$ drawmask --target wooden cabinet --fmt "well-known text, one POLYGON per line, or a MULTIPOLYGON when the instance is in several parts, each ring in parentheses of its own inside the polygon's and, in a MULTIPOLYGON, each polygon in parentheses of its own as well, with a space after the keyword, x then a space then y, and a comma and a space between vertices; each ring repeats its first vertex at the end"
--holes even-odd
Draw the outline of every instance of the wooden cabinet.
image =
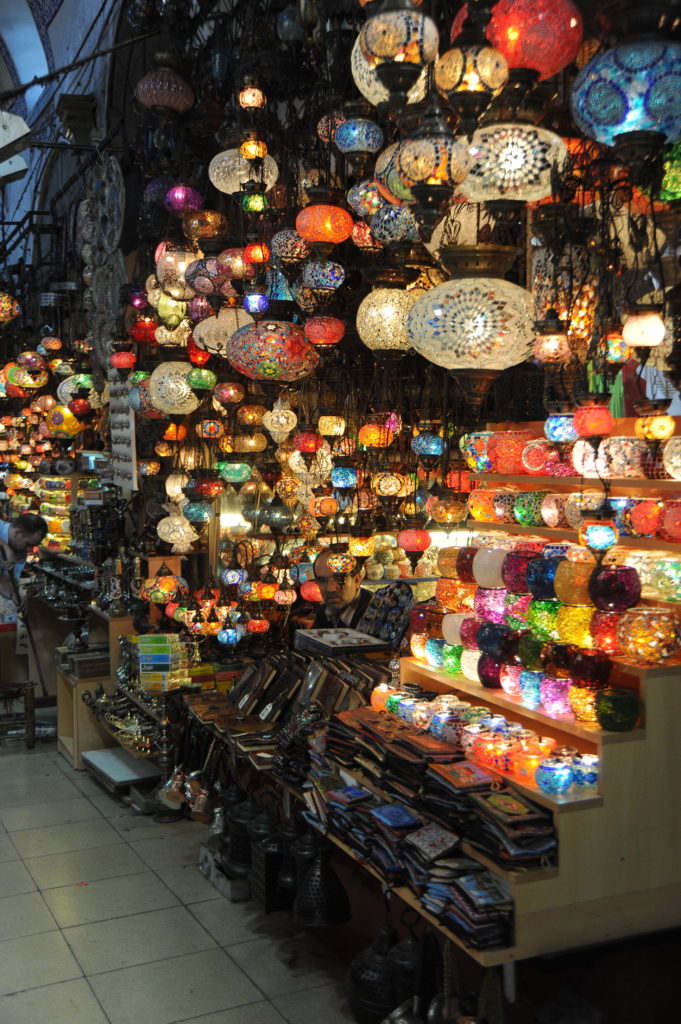
POLYGON ((82 694, 86 691, 94 691, 101 684, 108 693, 113 689, 109 676, 86 679, 76 679, 58 667, 56 671, 57 691, 57 707, 58 711, 57 726, 58 750, 76 769, 83 770, 82 752, 117 746, 117 742, 82 701, 82 694))

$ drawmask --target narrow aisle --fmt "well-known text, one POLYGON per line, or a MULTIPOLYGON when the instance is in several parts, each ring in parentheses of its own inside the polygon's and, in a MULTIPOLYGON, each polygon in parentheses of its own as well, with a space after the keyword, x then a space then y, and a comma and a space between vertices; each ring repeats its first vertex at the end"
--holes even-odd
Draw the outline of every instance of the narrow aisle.
POLYGON ((264 915, 255 903, 233 904, 221 896, 198 872, 198 846, 210 834, 206 825, 188 821, 160 825, 124 806, 84 773, 73 770, 50 743, 28 752, 18 741, 0 744, 0 1021, 4 1024, 33 1024, 46 1019, 52 1024, 283 1024, 305 1024, 313 1014, 327 1024, 347 1024, 351 1019, 341 992, 342 966, 312 934, 298 931, 287 913, 264 915))

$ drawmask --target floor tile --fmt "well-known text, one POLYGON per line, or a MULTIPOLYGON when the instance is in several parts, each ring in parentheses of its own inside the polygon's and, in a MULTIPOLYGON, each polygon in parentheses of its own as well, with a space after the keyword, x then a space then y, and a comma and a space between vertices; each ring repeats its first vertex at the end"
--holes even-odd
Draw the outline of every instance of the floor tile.
POLYGON ((157 823, 149 816, 137 814, 123 807, 122 814, 108 819, 110 823, 127 842, 135 842, 150 839, 163 839, 169 836, 181 836, 190 835, 196 838, 198 858, 198 845, 206 839, 206 832, 205 825, 189 820, 183 820, 167 823, 157 823))
POLYGON ((49 780, 39 786, 31 783, 10 785, 4 786, 0 790, 0 809, 68 799, 77 798, 82 795, 77 788, 62 776, 53 781, 49 780))
POLYGON ((12 896, 36 890, 35 882, 21 860, 17 860, 0 863, 0 898, 12 896))
POLYGON ((39 1021, 49 1021, 49 1024, 107 1024, 107 1020, 90 987, 85 979, 78 979, 57 984, 52 984, 0 997, 0 1019, 3 1024, 32 1024, 39 1021))
POLYGON ((121 876, 146 870, 147 866, 126 844, 116 843, 111 845, 83 850, 72 851, 62 854, 26 859, 25 864, 38 887, 42 889, 121 876))
MULTIPOLYGON (((20 895, 8 896, 0 899, 0 936, 4 939, 15 938, 58 929, 57 925, 40 893, 36 892, 31 892, 20 895)), ((0 972, 3 965, 0 960, 0 972)))
POLYGON ((67 777, 73 784, 83 795, 92 796, 97 796, 108 791, 85 772, 74 772, 67 777))
POLYGON ((198 856, 195 862, 182 867, 159 870, 155 873, 183 903, 194 903, 223 898, 217 889, 210 884, 198 869, 198 856))
POLYGON ((118 798, 111 794, 104 792, 86 797, 97 810, 107 819, 133 813, 129 807, 118 798))
MULTIPOLYGON (((262 1002, 262 995, 244 974, 222 950, 216 949, 155 963, 97 975, 91 978, 90 983, 112 1024, 128 1024, 139 1021, 149 1024, 169 1024, 253 1002, 262 1002)), ((248 1012, 245 1008, 240 1019, 243 1024, 248 1021, 248 1012)))
POLYGON ((229 946, 229 954, 270 999, 330 983, 330 973, 338 962, 312 935, 306 934, 289 941, 275 941, 265 938, 229 946))
POLYGON ((9 832, 83 821, 89 819, 100 819, 100 814, 88 799, 84 797, 78 797, 73 799, 34 804, 23 807, 6 808, 0 812, 0 820, 9 832))
MULTIPOLYGON (((199 1017, 193 1017, 189 1020, 181 1022, 181 1024, 283 1024, 283 1019, 281 1015, 270 1002, 264 1001, 259 1003, 255 1003, 233 1009, 225 1010, 199 1017)), ((319 1012, 314 1017, 319 1020, 319 1012)))
POLYGON ((298 931, 289 914, 282 912, 266 914, 252 901, 234 903, 223 898, 201 903, 194 903, 188 908, 194 916, 222 947, 258 938, 283 939, 290 938, 298 931))
POLYGON ((211 836, 207 826, 198 826, 198 830, 189 834, 178 836, 171 842, 163 838, 155 838, 136 841, 130 840, 131 848, 151 867, 155 870, 159 870, 197 864, 200 844, 211 836))
POLYGON ((216 943, 184 907, 172 907, 167 909, 131 915, 93 924, 68 928, 63 933, 86 976, 213 948, 216 943))
POLYGON ((57 854, 115 843, 119 838, 118 834, 102 817, 97 819, 26 830, 12 834, 14 844, 22 857, 27 858, 57 854))
POLYGON ((0 836, 0 863, 3 863, 19 859, 20 856, 18 851, 7 833, 2 833, 0 836))
POLYGON ((34 986, 38 976, 42 985, 50 985, 54 983, 80 977, 82 973, 65 940, 59 931, 53 931, 35 935, 13 939, 0 942, 0 995, 23 990, 34 986))
POLYGON ((305 991, 293 993, 273 999, 273 1005, 290 1024, 307 1024, 311 1019, 322 1018, 325 1024, 351 1024, 354 1020, 344 995, 340 987, 325 985, 318 988, 309 989, 305 991))
POLYGON ((43 896, 61 928, 128 915, 177 905, 178 901, 165 885, 149 871, 138 874, 45 890, 43 896))

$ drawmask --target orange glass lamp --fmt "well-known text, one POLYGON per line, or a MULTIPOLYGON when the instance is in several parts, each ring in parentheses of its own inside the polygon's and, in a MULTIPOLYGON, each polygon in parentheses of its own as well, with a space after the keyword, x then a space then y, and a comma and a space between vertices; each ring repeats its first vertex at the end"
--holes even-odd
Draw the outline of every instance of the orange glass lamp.
POLYGON ((367 448, 387 448, 392 442, 394 438, 394 434, 392 430, 382 424, 370 423, 361 427, 358 434, 358 440, 360 444, 367 448))
POLYGON ((638 415, 634 423, 634 430, 636 437, 652 442, 659 442, 668 440, 675 433, 675 421, 673 417, 667 414, 668 401, 644 400, 635 406, 638 415))
POLYGON ((296 219, 295 229, 303 239, 313 245, 317 254, 321 256, 329 255, 333 248, 350 237, 354 222, 352 216, 343 208, 328 202, 313 203, 299 213, 296 219))
POLYGON ((420 523, 416 522, 407 525, 407 527, 399 532, 397 536, 397 545, 404 550, 411 565, 413 571, 422 554, 431 546, 431 538, 429 532, 421 528, 420 523))
POLYGON ((270 256, 270 249, 265 243, 257 242, 253 242, 246 245, 243 256, 247 263, 256 264, 265 264, 269 262, 270 256))
POLYGON ((579 438, 599 440, 610 434, 613 426, 613 419, 609 409, 607 396, 591 395, 584 398, 575 412, 573 420, 573 426, 579 438))

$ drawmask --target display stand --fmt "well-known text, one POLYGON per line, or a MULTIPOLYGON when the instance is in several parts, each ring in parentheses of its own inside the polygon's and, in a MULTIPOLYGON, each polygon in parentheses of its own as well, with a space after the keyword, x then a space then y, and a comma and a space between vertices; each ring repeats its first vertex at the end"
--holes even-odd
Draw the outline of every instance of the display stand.
POLYGON ((113 689, 108 675, 92 678, 77 679, 60 668, 56 668, 57 694, 57 730, 58 750, 71 764, 75 769, 81 770, 85 768, 82 758, 83 751, 96 750, 116 746, 117 742, 107 729, 95 717, 82 700, 82 694, 89 690, 96 690, 101 684, 108 693, 113 689))

